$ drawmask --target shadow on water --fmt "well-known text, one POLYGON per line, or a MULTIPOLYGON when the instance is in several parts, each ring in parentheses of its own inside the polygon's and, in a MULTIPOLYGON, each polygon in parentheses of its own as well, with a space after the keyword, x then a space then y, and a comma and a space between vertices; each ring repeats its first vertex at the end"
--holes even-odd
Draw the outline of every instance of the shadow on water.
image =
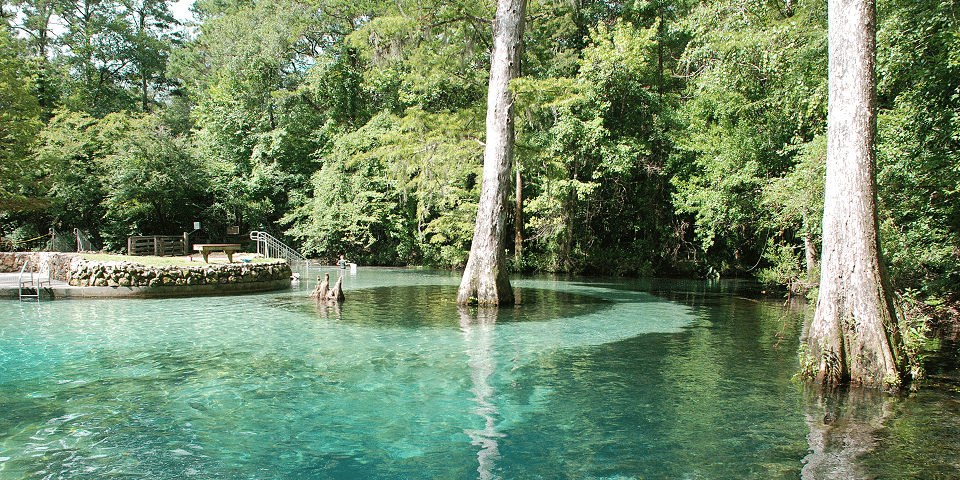
MULTIPOLYGON (((315 309, 319 318, 333 318, 342 322, 365 326, 376 326, 410 328, 437 327, 457 327, 456 319, 461 315, 456 300, 458 286, 422 284, 363 288, 349 291, 347 300, 342 303, 324 301, 318 302, 306 302, 299 298, 291 298, 278 305, 282 308, 304 311, 315 309)), ((522 300, 519 304, 498 309, 497 323, 534 322, 545 322, 562 318, 577 317, 597 313, 614 305, 610 300, 582 293, 541 288, 519 288, 515 289, 522 300)))

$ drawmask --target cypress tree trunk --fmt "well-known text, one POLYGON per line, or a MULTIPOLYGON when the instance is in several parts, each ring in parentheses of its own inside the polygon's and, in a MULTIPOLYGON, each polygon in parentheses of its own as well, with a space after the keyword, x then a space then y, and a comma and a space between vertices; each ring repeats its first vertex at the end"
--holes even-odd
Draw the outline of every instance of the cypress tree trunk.
POLYGON ((519 165, 515 165, 515 211, 514 226, 515 230, 514 249, 514 255, 518 266, 522 260, 523 248, 523 207, 522 180, 519 165))
POLYGON ((875 101, 875 5, 873 0, 829 0, 829 98, 827 171, 826 176, 820 289, 814 319, 810 327, 807 343, 813 362, 811 374, 819 381, 826 384, 854 383, 878 387, 899 385, 901 374, 897 353, 900 342, 890 288, 882 261, 878 235, 875 165, 876 106, 875 101))
POLYGON ((480 199, 470 254, 458 293, 457 300, 459 304, 477 303, 483 305, 513 304, 514 296, 506 270, 504 243, 506 224, 506 211, 511 178, 510 171, 513 161, 514 133, 512 96, 509 90, 509 81, 518 76, 520 64, 520 48, 524 25, 526 0, 499 0, 493 27, 493 45, 489 83, 483 175, 480 199))
POLYGON ((814 276, 814 272, 817 268, 817 253, 814 237, 813 229, 810 225, 807 214, 805 212, 803 221, 804 229, 803 236, 806 268, 807 278, 807 282, 813 283, 814 276))

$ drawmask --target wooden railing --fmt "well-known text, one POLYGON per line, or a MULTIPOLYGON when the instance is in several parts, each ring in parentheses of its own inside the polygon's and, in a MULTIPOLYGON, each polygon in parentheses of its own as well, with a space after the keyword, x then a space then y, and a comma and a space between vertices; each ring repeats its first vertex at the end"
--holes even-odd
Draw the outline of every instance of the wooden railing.
POLYGON ((185 238, 182 236, 133 236, 128 238, 128 242, 127 249, 128 255, 142 256, 146 255, 161 256, 177 256, 190 254, 186 248, 185 238))

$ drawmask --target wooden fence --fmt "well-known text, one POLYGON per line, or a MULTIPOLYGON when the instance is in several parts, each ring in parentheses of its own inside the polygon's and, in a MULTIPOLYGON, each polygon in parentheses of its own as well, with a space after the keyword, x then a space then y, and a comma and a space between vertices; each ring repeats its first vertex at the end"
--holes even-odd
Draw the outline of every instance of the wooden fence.
POLYGON ((128 242, 127 249, 128 255, 142 256, 146 255, 161 256, 177 256, 190 254, 187 250, 188 245, 185 240, 185 236, 134 236, 128 238, 128 242))

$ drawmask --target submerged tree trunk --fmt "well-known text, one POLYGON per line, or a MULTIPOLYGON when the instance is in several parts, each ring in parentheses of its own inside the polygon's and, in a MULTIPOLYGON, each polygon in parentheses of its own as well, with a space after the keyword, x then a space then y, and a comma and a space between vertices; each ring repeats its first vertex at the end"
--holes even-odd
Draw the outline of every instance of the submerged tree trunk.
POLYGON ((872 0, 829 0, 829 97, 827 170, 826 174, 820 290, 814 318, 807 340, 811 362, 809 374, 824 384, 854 383, 878 387, 899 385, 901 374, 897 353, 900 342, 890 288, 881 256, 878 234, 875 169, 875 145, 876 118, 874 61, 875 55, 875 5, 872 0))
POLYGON ((480 199, 470 254, 458 293, 457 300, 459 304, 477 303, 483 305, 512 304, 515 300, 506 269, 504 243, 507 205, 514 145, 513 102, 508 83, 519 74, 520 47, 524 26, 526 0, 499 0, 493 28, 493 45, 489 83, 483 175, 480 199))

